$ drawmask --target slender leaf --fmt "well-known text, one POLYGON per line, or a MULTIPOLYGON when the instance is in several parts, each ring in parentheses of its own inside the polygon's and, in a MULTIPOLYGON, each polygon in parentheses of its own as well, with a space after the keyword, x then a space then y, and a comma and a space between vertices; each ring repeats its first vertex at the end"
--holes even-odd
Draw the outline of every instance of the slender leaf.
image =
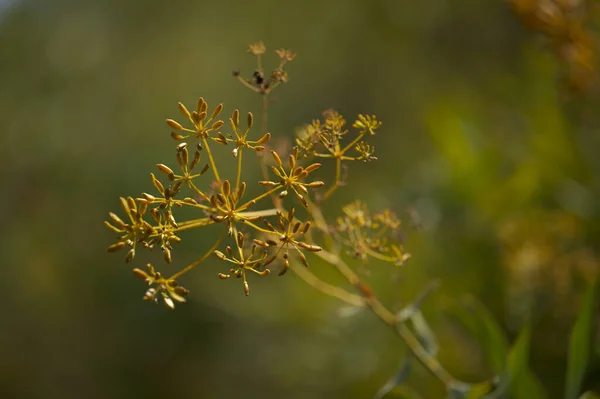
MULTIPOLYGON (((522 383, 524 374, 528 370, 528 366, 531 337, 531 327, 528 323, 520 333, 514 345, 511 349, 508 356, 508 374, 510 378, 510 390, 513 394, 513 396, 517 397, 516 393, 522 383)), ((531 399, 528 396, 527 399, 531 399)))
POLYGON ((437 355, 439 348, 438 344, 437 339, 425 319, 421 311, 416 311, 411 317, 411 321, 418 339, 420 340, 427 352, 433 356, 437 355))
POLYGON ((373 399, 380 399, 389 393, 406 380, 410 372, 410 356, 407 356, 403 361, 397 373, 384 384, 375 395, 373 399))
POLYGON ((593 312, 594 302, 594 285, 590 285, 583 297, 581 310, 573 328, 571 334, 569 349, 569 356, 567 370, 565 399, 576 399, 580 390, 585 371, 589 361, 593 312))

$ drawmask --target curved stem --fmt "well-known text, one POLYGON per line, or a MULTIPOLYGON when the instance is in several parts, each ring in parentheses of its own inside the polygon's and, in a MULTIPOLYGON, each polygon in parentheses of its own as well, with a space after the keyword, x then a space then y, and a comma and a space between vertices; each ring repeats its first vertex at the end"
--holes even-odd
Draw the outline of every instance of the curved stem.
POLYGON ((332 285, 321 280, 303 266, 298 265, 294 262, 290 262, 290 267, 299 277, 312 287, 325 294, 339 299, 351 305, 359 307, 365 307, 365 300, 360 296, 349 292, 339 287, 332 285))
POLYGON ((430 355, 412 332, 398 317, 384 306, 370 289, 362 282, 356 274, 338 255, 325 251, 315 252, 315 254, 334 266, 347 279, 349 283, 356 287, 361 293, 363 297, 364 304, 368 307, 387 325, 394 328, 416 358, 441 381, 448 386, 456 381, 434 356, 430 355))

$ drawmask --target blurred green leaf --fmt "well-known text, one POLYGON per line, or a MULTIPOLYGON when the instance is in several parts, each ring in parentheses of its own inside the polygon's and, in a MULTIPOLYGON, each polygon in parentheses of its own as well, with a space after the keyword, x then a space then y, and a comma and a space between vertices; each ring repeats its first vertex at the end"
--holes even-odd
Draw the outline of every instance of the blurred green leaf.
POLYGON ((494 373, 500 373, 504 371, 508 349, 508 342, 500 326, 496 321, 490 311, 482 304, 473 297, 467 297, 462 300, 458 306, 454 306, 451 311, 475 338, 479 344, 491 368, 494 373))
POLYGON ((587 290, 583 297, 580 313, 572 330, 569 348, 569 356, 567 370, 565 399, 573 399, 577 398, 586 368, 589 360, 594 299, 594 292, 595 284, 592 284, 587 290))
POLYGON ((473 297, 468 297, 461 301, 460 306, 453 307, 451 311, 476 339, 485 355, 492 369, 498 376, 492 380, 483 383, 470 385, 462 397, 472 399, 479 398, 492 399, 505 397, 510 390, 512 398, 529 399, 546 398, 547 394, 537 378, 528 368, 528 363, 531 335, 531 326, 527 325, 520 334, 514 345, 509 351, 508 342, 500 326, 487 308, 473 297), (493 392, 489 389, 494 386, 493 392))
POLYGON ((579 397, 579 399, 600 399, 600 395, 590 391, 589 391, 587 392, 586 392, 579 397))
POLYGON ((528 323, 520 333, 516 342, 510 351, 508 358, 508 372, 513 380, 517 379, 523 372, 527 368, 529 356, 529 352, 531 337, 531 327, 528 323))
POLYGON ((410 373, 410 367, 411 359, 408 355, 403 361, 397 373, 384 384, 375 395, 373 399, 380 399, 382 398, 404 382, 407 378, 410 373))

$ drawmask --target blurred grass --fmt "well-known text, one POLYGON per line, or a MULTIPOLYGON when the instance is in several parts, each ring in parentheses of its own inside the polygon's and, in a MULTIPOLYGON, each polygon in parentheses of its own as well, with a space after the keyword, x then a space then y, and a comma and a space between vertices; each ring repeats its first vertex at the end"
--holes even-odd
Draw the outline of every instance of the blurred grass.
MULTIPOLYGON (((481 298, 513 339, 526 319, 533 315, 532 366, 550 392, 562 392, 568 337, 583 284, 597 274, 600 217, 597 150, 600 146, 598 96, 566 103, 559 95, 557 62, 536 35, 522 27, 504 2, 422 0, 419 4, 388 1, 272 2, 219 1, 14 1, 0 11, 0 118, 4 126, 0 141, 2 192, 0 199, 3 321, 0 328, 0 398, 209 397, 364 398, 374 394, 396 369, 404 352, 396 337, 366 312, 340 319, 336 312, 340 304, 313 291, 291 275, 254 283, 251 298, 244 298, 239 287, 216 280, 217 269, 210 264, 187 278, 192 301, 173 312, 149 307, 140 300, 144 290, 120 260, 103 252, 113 238, 101 223, 108 211, 118 208, 118 196, 137 193, 150 187, 147 174, 156 162, 171 161, 170 140, 163 120, 176 114, 176 102, 193 103, 200 94, 210 103, 225 102, 227 113, 236 108, 258 113, 259 101, 230 76, 234 67, 251 73, 252 59, 245 52, 247 43, 262 39, 270 50, 287 46, 299 54, 289 69, 291 82, 275 92, 269 131, 285 136, 331 107, 350 118, 358 112, 375 113, 385 124, 375 140, 379 162, 350 169, 350 185, 337 194, 329 211, 336 216, 341 204, 360 196, 375 206, 416 210, 423 230, 408 229, 407 245, 415 258, 391 278, 388 266, 373 264, 368 280, 389 304, 408 302, 430 279, 439 278, 444 285, 423 308, 440 337, 442 360, 467 379, 480 377, 481 358, 463 355, 474 347, 441 311, 452 299, 468 293, 481 298)), ((440 397, 443 388, 418 368, 409 379, 424 397, 440 397)), ((595 336, 591 374, 582 386, 598 390, 598 340, 595 336)), ((178 265, 192 259, 198 247, 190 242, 174 255, 178 265)), ((317 273, 335 280, 334 272, 315 262, 317 273)))

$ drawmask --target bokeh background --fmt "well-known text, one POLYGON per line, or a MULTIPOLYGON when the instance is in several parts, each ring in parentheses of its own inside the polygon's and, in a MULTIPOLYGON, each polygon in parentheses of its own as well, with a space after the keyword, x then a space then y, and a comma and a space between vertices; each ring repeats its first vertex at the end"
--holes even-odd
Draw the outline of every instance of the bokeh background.
MULTIPOLYGON (((0 398, 370 398, 398 368, 406 350, 395 335, 368 312, 353 310, 305 285, 293 274, 254 281, 248 299, 237 282, 216 279, 222 265, 211 261, 181 280, 191 291, 189 302, 173 311, 141 302, 144 288, 120 257, 104 252, 114 237, 102 224, 109 211, 119 209, 118 197, 150 190, 149 173, 157 162, 173 163, 173 144, 164 120, 178 115, 176 101, 193 104, 201 94, 212 106, 224 101, 226 113, 238 108, 259 114, 259 99, 230 75, 235 67, 250 76, 255 62, 246 52, 248 43, 263 40, 267 46, 266 66, 277 64, 274 48, 291 48, 299 55, 289 66, 290 82, 274 92, 268 130, 281 137, 292 137, 295 129, 332 107, 351 119, 358 113, 375 113, 385 124, 374 140, 379 162, 351 167, 348 184, 335 195, 326 211, 334 219, 342 204, 361 197, 373 207, 392 207, 405 219, 406 245, 414 257, 402 270, 375 263, 358 269, 390 308, 399 309, 433 279, 442 283, 423 308, 440 340, 442 362, 461 379, 474 382, 491 375, 478 346, 452 314, 465 297, 484 303, 512 341, 526 320, 533 321, 531 367, 552 398, 562 395, 568 334, 578 310, 581 291, 598 273, 600 234, 600 98, 594 86, 571 90, 568 66, 540 31, 530 28, 507 2, 474 0, 370 1, 247 1, 1 0, 0 5, 0 150, 2 186, 0 198, 0 302, 0 398)), ((183 266, 194 258, 212 236, 198 232, 190 235, 174 254, 175 265, 183 266)), ((417 366, 408 382, 424 398, 443 397, 443 386, 417 366)), ((586 388, 600 388, 599 338, 595 335, 592 365, 583 383, 586 388)), ((312 269, 331 282, 343 284, 327 266, 314 261, 312 269)), ((138 267, 150 259, 160 264, 160 253, 135 260, 138 267)), ((249 180, 259 170, 247 169, 249 180)))

